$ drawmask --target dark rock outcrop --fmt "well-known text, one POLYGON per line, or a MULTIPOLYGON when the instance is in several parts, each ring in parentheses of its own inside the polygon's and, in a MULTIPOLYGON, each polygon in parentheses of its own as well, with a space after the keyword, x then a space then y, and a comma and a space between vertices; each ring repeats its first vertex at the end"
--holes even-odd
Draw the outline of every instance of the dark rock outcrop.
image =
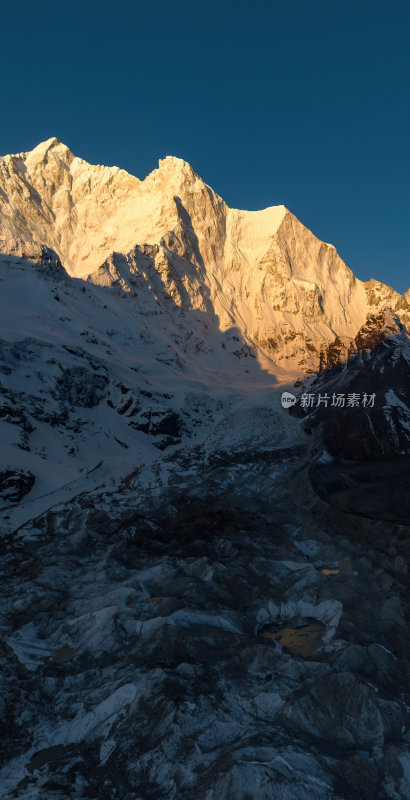
POLYGON ((410 342, 406 328, 390 310, 386 310, 370 317, 358 333, 350 347, 350 353, 344 363, 346 352, 336 340, 333 350, 329 349, 327 360, 328 365, 303 394, 315 396, 312 404, 302 409, 306 417, 304 428, 309 431, 321 424, 325 447, 331 455, 356 461, 410 453, 410 342))
POLYGON ((31 489, 35 482, 35 477, 30 471, 26 470, 9 467, 0 471, 0 503, 2 507, 20 502, 23 498, 31 489))

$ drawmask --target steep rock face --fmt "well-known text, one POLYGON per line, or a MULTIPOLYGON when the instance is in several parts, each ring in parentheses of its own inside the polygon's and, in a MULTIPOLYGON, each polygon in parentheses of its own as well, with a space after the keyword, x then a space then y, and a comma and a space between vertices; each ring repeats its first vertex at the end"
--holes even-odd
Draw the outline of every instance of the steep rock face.
POLYGON ((158 243, 166 233, 178 226, 179 214, 174 198, 179 192, 190 195, 189 205, 194 214, 203 213, 205 229, 213 223, 212 206, 225 205, 195 174, 191 167, 180 159, 169 157, 160 162, 159 168, 155 170, 143 181, 116 167, 93 166, 74 156, 66 146, 54 138, 40 144, 32 151, 0 159, 1 216, 0 233, 5 239, 17 236, 26 241, 34 238, 54 249, 58 253, 69 274, 83 277, 97 268, 112 251, 127 252, 137 243, 158 243))
POLYGON ((270 248, 256 265, 259 281, 255 281, 251 270, 245 271, 246 291, 252 280, 251 295, 257 312, 252 321, 252 331, 254 338, 264 346, 274 361, 284 367, 288 364, 297 364, 301 371, 307 372, 317 369, 321 345, 333 340, 335 331, 351 338, 364 321, 367 309, 365 294, 361 283, 345 265, 333 247, 320 241, 291 214, 287 212, 277 232, 272 236, 270 248))
POLYGON ((0 507, 7 506, 11 504, 20 502, 24 496, 28 493, 35 483, 35 477, 30 471, 26 471, 21 469, 5 468, 0 471, 0 507))
MULTIPOLYGON (((319 369, 321 351, 338 336, 351 339, 365 320, 368 312, 388 304, 409 317, 409 299, 376 282, 361 283, 341 260, 334 247, 320 241, 282 205, 253 212, 230 209, 183 160, 171 156, 161 160, 158 167, 142 181, 117 168, 89 165, 56 139, 50 139, 29 152, 0 159, 0 233, 5 253, 9 239, 27 244, 34 240, 54 250, 69 275, 81 277, 107 285, 114 282, 127 292, 130 288, 128 264, 134 274, 145 271, 136 254, 144 254, 154 259, 156 297, 172 295, 180 304, 216 317, 221 331, 236 327, 245 341, 255 349, 260 365, 271 373, 296 376, 319 369)), ((152 282, 146 280, 149 290, 154 291, 152 282)))
POLYGON ((320 423, 323 428, 324 441, 329 452, 333 455, 352 460, 371 459, 410 453, 410 341, 405 327, 391 309, 385 309, 369 317, 347 349, 336 343, 327 358, 328 366, 307 389, 305 396, 314 395, 313 406, 304 406, 307 419, 305 426, 311 429, 320 423), (339 396, 344 396, 343 406, 336 403, 339 396), (326 399, 319 402, 319 396, 326 399))
POLYGON ((363 284, 365 288, 370 312, 373 313, 381 311, 385 308, 390 308, 399 316, 401 320, 410 331, 410 290, 407 290, 402 296, 391 287, 373 279, 363 284))

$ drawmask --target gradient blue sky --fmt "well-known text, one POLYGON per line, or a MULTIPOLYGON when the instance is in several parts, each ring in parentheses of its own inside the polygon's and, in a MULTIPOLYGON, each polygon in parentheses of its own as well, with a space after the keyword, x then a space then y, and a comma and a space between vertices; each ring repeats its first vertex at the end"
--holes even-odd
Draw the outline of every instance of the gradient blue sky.
POLYGON ((93 163, 116 164, 142 178, 157 165, 158 158, 171 154, 184 158, 231 206, 252 209, 283 203, 320 238, 333 243, 349 266, 364 280, 374 276, 402 291, 409 287, 410 7, 408 2, 337 1, 247 2, 135 2, 22 2, 17 6, 6 0, 1 9, 2 40, 0 51, 0 153, 27 151, 43 140, 56 135, 77 154, 93 163))

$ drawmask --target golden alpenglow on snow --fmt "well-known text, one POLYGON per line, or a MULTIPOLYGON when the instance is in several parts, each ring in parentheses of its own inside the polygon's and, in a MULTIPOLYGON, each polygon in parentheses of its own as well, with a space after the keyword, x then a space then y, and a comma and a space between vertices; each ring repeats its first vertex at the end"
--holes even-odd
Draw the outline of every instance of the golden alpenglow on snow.
POLYGON ((370 312, 389 306, 400 311, 402 321, 410 321, 409 294, 401 296, 389 287, 374 281, 360 282, 339 257, 334 247, 319 240, 282 205, 255 211, 232 210, 211 190, 185 161, 169 156, 159 162, 159 166, 142 181, 117 167, 94 166, 77 157, 56 138, 51 138, 30 152, 0 158, 0 235, 2 252, 29 256, 35 246, 44 246, 54 251, 68 274, 104 286, 119 284, 125 292, 152 293, 158 305, 170 298, 178 310, 200 310, 203 322, 216 318, 221 332, 235 327, 241 340, 252 347, 262 368, 282 380, 316 370, 325 349, 338 337, 346 349, 370 312), (147 273, 148 258, 151 272, 147 273))

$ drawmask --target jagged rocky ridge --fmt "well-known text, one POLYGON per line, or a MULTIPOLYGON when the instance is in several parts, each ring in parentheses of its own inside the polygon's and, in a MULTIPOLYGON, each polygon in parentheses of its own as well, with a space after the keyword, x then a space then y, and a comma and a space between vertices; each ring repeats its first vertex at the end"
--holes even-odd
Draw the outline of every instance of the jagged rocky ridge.
POLYGON ((380 312, 369 316, 365 324, 346 348, 338 338, 328 348, 323 361, 328 365, 315 379, 304 386, 305 392, 314 394, 316 402, 313 407, 303 406, 302 411, 306 416, 305 429, 311 429, 321 424, 325 444, 330 454, 351 460, 371 459, 410 453, 410 343, 407 329, 389 308, 380 312), (349 406, 347 402, 343 407, 332 405, 333 398, 341 395, 347 400, 349 395, 357 395, 357 405, 349 406), (318 405, 319 394, 322 399, 318 405), (374 394, 374 401, 369 400, 374 394))
POLYGON ((318 494, 339 509, 365 517, 408 525, 410 516, 410 344, 407 330, 390 308, 369 316, 347 349, 340 340, 335 340, 325 355, 328 366, 314 379, 308 379, 302 387, 303 404, 291 410, 301 416, 304 430, 319 433, 325 449, 324 454, 310 466, 310 477, 318 494), (309 406, 309 397, 314 399, 309 406))
POLYGON ((89 278, 98 283, 119 285, 126 291, 153 292, 146 269, 149 258, 156 277, 155 294, 173 298, 180 309, 187 307, 202 314, 204 322, 216 315, 221 332, 237 327, 243 339, 254 348, 263 368, 277 375, 284 371, 293 375, 317 369, 321 350, 337 336, 353 338, 369 313, 388 305, 400 312, 403 323, 409 320, 409 293, 401 296, 389 287, 374 281, 362 284, 341 260, 334 247, 318 240, 283 205, 253 212, 230 209, 181 158, 166 157, 143 182, 120 169, 88 165, 56 139, 49 139, 30 152, 0 158, 0 236, 7 241, 20 240, 26 247, 33 239, 55 251, 70 276, 89 278))

